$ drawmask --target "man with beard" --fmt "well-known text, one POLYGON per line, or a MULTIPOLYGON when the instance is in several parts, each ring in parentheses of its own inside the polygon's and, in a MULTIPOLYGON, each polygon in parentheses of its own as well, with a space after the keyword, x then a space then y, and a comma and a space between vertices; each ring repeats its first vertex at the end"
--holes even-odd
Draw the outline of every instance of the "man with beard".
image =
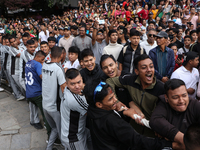
MULTIPOLYGON (((132 99, 132 100, 129 104, 130 108, 133 108, 141 118, 145 118, 149 120, 158 100, 158 96, 164 94, 164 90, 163 83, 158 80, 154 76, 155 69, 154 68, 153 62, 149 57, 148 55, 144 54, 139 56, 134 60, 134 64, 135 70, 136 75, 125 75, 120 77, 110 78, 106 81, 113 89, 115 93, 115 86, 119 87, 123 87, 127 89, 128 89, 130 95, 132 99)), ((141 134, 151 137, 154 137, 154 131, 144 126, 140 119, 136 119, 135 121, 133 120, 130 121, 131 125, 133 126, 135 130, 141 134)))

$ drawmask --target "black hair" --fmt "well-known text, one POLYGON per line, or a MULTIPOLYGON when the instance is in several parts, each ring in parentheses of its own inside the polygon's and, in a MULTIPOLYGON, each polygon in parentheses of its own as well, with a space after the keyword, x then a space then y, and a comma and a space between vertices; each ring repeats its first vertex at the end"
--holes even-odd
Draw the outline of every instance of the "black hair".
POLYGON ((39 40, 35 37, 30 38, 35 41, 37 41, 39 40))
POLYGON ((45 23, 41 23, 40 26, 43 25, 46 27, 45 23))
POLYGON ((169 48, 173 47, 171 46, 176 46, 178 49, 178 45, 176 43, 172 43, 172 45, 171 43, 169 48))
POLYGON ((41 50, 40 50, 36 52, 35 57, 37 56, 41 57, 42 56, 46 57, 46 54, 41 50))
POLYGON ((190 35, 191 37, 193 33, 197 33, 197 31, 196 30, 192 30, 191 32, 190 30, 190 35))
POLYGON ((10 40, 14 38, 15 40, 16 38, 16 36, 15 35, 11 35, 10 37, 9 35, 9 43, 10 41, 10 40))
POLYGON ((22 30, 25 32, 25 31, 29 31, 28 27, 26 27, 22 30))
POLYGON ((44 44, 48 44, 47 45, 49 44, 45 41, 42 41, 40 44, 40 46, 44 44))
POLYGON ((130 30, 130 37, 135 36, 140 36, 141 35, 140 32, 133 28, 130 30))
POLYGON ((30 37, 30 34, 26 32, 22 35, 22 39, 24 37, 30 37))
POLYGON ((76 46, 71 46, 68 51, 69 52, 74 53, 78 53, 76 54, 80 55, 80 49, 76 46))
POLYGON ((27 41, 27 45, 34 45, 35 43, 35 41, 31 39, 27 41))
POLYGON ((149 20, 148 25, 151 24, 157 25, 156 24, 156 22, 152 21, 150 21, 149 20))
POLYGON ((99 79, 97 79, 95 80, 88 81, 84 88, 83 93, 84 93, 88 103, 90 106, 95 107, 96 102, 102 102, 102 101, 108 94, 108 88, 110 87, 112 89, 109 84, 106 83, 105 85, 100 85, 102 86, 102 90, 101 91, 96 93, 94 97, 94 92, 96 88, 99 84, 102 81, 99 79))
POLYGON ((169 90, 174 90, 178 88, 183 85, 185 86, 185 84, 182 80, 178 79, 171 79, 167 81, 164 85, 165 94, 167 95, 169 90))
POLYGON ((74 79, 75 78, 79 75, 80 75, 80 73, 77 69, 73 68, 69 69, 68 69, 65 74, 66 78, 66 80, 70 79, 74 79))
POLYGON ((197 123, 190 125, 187 129, 186 133, 184 135, 184 142, 186 150, 192 150, 198 147, 199 149, 200 145, 200 139, 199 141, 200 137, 200 124, 198 123, 197 123))
POLYGON ((147 59, 151 59, 147 54, 143 54, 141 55, 140 55, 134 59, 133 64, 134 64, 134 68, 137 69, 138 69, 138 63, 143 60, 147 59))
POLYGON ((102 64, 107 58, 111 58, 115 63, 117 62, 115 58, 114 58, 112 54, 111 55, 105 54, 101 56, 100 63, 101 68, 102 68, 102 64))
POLYGON ((200 31, 200 27, 196 29, 197 33, 197 35, 200 31))
POLYGON ((190 34, 190 29, 188 27, 185 31, 185 35, 186 34, 189 32, 190 34))
POLYGON ((51 54, 52 58, 59 58, 60 57, 62 53, 62 49, 60 47, 56 46, 54 46, 51 50, 51 54))
POLYGON ((51 36, 52 37, 48 37, 48 42, 51 41, 56 42, 56 38, 51 36))
POLYGON ((117 33, 117 31, 113 29, 111 29, 110 31, 109 29, 108 36, 110 37, 112 33, 117 33))
POLYGON ((92 50, 87 48, 85 49, 81 52, 81 59, 83 60, 85 57, 90 56, 94 57, 94 54, 92 50))
POLYGON ((184 38, 185 41, 186 38, 190 38, 192 41, 192 37, 188 35, 187 34, 184 38))

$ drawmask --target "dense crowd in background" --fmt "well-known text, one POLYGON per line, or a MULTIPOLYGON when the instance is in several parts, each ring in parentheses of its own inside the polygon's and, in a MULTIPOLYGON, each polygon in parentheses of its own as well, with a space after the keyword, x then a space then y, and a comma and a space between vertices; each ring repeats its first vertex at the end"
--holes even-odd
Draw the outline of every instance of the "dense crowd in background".
MULTIPOLYGON (((200 0, 100 0, 90 2, 83 0, 78 2, 78 8, 63 12, 63 15, 52 15, 48 17, 42 17, 39 13, 34 17, 23 18, 19 17, 10 19, 0 16, 0 85, 3 80, 10 86, 17 101, 27 100, 30 111, 30 124, 37 129, 46 128, 48 136, 46 150, 52 150, 54 144, 62 144, 66 150, 137 150, 168 150, 172 149, 183 150, 197 150, 200 146, 200 102, 199 70, 200 42, 200 0), (42 113, 43 121, 39 119, 38 110, 42 113)), ((0 91, 4 90, 1 86, 0 91)))

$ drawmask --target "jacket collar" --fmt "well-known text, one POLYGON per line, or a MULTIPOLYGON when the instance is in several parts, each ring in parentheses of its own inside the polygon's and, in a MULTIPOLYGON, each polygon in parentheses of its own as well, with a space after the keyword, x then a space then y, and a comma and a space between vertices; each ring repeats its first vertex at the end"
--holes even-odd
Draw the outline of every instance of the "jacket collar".
MULTIPOLYGON (((147 89, 153 89, 157 81, 156 82, 156 77, 155 76, 153 77, 154 81, 151 85, 146 88, 147 89)), ((139 75, 135 81, 135 83, 139 84, 140 85, 141 85, 141 81, 139 77, 139 75)))

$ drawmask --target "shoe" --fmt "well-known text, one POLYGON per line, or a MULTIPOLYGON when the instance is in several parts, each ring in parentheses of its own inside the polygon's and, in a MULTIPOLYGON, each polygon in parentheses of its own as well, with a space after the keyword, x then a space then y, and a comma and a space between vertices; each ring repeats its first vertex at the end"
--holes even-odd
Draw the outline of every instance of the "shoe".
POLYGON ((17 100, 17 101, 21 101, 22 100, 26 98, 24 96, 20 96, 17 100))
POLYGON ((43 129, 42 125, 39 123, 30 123, 34 128, 39 129, 43 129))
POLYGON ((4 89, 0 87, 0 92, 4 91, 4 89))

